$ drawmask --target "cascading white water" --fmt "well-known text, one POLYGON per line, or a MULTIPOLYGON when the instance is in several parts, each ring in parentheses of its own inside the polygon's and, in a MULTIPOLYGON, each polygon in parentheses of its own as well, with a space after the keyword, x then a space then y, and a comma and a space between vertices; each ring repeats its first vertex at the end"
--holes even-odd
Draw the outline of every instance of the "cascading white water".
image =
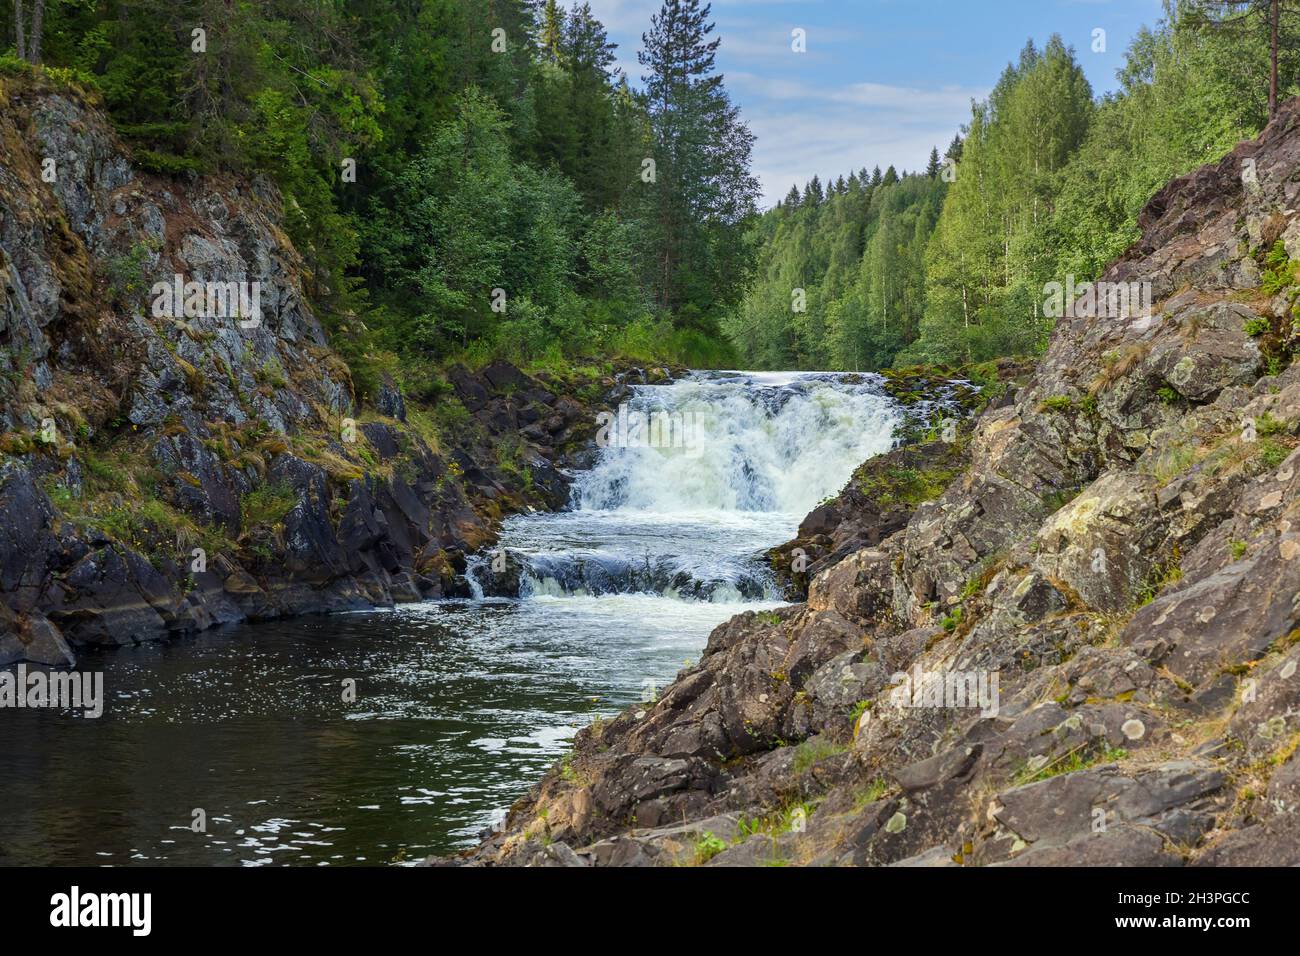
POLYGON ((643 427, 639 436, 624 436, 623 446, 606 446, 596 467, 576 481, 574 499, 580 510, 634 510, 665 514, 734 510, 802 515, 840 487, 860 462, 889 448, 898 417, 896 404, 883 396, 876 376, 700 373, 667 386, 641 386, 629 406, 645 421, 657 417, 676 423, 686 435, 679 447, 648 447, 654 432, 643 427))
MULTIPOLYGON (((791 537, 806 513, 840 488, 860 462, 891 447, 899 408, 883 393, 879 377, 822 373, 699 372, 672 384, 637 387, 624 408, 608 409, 601 451, 594 467, 577 478, 572 491, 573 509, 559 514, 519 516, 506 523, 500 544, 520 569, 517 594, 527 599, 557 599, 633 593, 724 604, 778 599, 761 552, 791 537)), ((473 576, 492 583, 480 558, 473 576)), ((513 575, 506 592, 515 593, 513 575)))

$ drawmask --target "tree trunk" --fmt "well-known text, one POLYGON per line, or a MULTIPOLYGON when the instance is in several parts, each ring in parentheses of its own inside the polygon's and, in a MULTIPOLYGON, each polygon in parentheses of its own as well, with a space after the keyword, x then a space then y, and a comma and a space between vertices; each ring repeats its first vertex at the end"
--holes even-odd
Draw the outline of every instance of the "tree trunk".
POLYGON ((1269 119, 1272 120, 1277 114, 1278 78, 1278 56, 1280 0, 1271 0, 1271 46, 1270 50, 1271 60, 1271 65, 1269 99, 1269 119))
POLYGON ((26 45, 24 29, 24 10, 22 0, 14 0, 16 41, 16 51, 17 55, 20 60, 26 60, 26 45))
POLYGON ((31 34, 28 51, 28 61, 34 65, 39 65, 41 61, 41 48, 43 28, 43 16, 45 0, 34 0, 34 5, 31 34))

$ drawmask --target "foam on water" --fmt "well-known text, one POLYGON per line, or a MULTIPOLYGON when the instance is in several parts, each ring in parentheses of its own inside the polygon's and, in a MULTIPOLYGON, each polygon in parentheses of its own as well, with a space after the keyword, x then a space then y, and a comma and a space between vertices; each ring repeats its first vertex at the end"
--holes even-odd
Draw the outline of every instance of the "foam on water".
MULTIPOLYGON (((522 566, 518 597, 643 593, 671 600, 700 600, 731 605, 779 599, 761 551, 791 537, 805 513, 839 490, 860 462, 889 448, 900 416, 896 404, 883 393, 879 376, 821 373, 700 372, 668 385, 638 386, 624 411, 609 409, 615 429, 593 468, 574 481, 571 511, 515 517, 506 523, 499 546, 522 566), (622 431, 637 415, 644 424, 656 418, 679 423, 678 440, 661 448, 650 443, 651 429, 622 431)), ((496 579, 487 573, 487 557, 481 555, 470 573, 478 597, 491 590, 496 579)))

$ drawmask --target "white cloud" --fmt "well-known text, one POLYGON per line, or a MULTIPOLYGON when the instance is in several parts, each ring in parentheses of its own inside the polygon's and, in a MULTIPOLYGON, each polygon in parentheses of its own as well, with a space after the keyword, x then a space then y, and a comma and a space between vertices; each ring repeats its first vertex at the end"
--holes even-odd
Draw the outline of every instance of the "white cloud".
POLYGON ((801 185, 816 174, 825 179, 876 166, 913 170, 923 168, 933 147, 944 150, 954 135, 969 118, 971 99, 983 99, 989 94, 986 88, 947 86, 929 89, 868 83, 825 89, 796 80, 734 72, 729 80, 746 120, 756 137, 755 172, 762 186, 764 205, 773 205, 795 182, 801 185))
MULTIPOLYGON (((846 46, 860 41, 853 29, 830 29, 808 24, 809 52, 795 55, 791 50, 789 30, 802 24, 747 19, 742 11, 755 0, 715 0, 714 11, 727 87, 755 135, 754 172, 762 186, 764 206, 783 198, 792 183, 804 183, 816 173, 824 179, 875 166, 914 170, 923 167, 933 146, 943 150, 970 114, 970 99, 984 99, 988 88, 947 85, 924 88, 871 82, 815 83, 830 59, 844 61, 846 46)), ((618 63, 639 86, 641 69, 635 60, 640 38, 661 0, 591 0, 593 12, 621 42, 618 63)))

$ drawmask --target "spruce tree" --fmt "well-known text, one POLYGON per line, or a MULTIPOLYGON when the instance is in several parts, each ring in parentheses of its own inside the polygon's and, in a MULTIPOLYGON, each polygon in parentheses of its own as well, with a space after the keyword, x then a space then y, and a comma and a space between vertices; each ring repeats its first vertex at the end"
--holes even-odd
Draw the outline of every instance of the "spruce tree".
POLYGON ((723 86, 723 77, 714 70, 719 39, 711 38, 710 5, 694 0, 667 0, 653 17, 637 59, 646 71, 643 81, 656 162, 656 181, 650 187, 651 217, 658 247, 652 284, 659 306, 675 312, 690 304, 695 312, 708 310, 740 294, 745 269, 738 257, 746 254, 736 234, 743 220, 753 212, 759 188, 750 171, 753 137, 723 86))
POLYGON ((559 63, 565 33, 565 16, 563 8, 559 5, 558 0, 546 0, 542 11, 538 42, 542 54, 553 63, 559 63))

